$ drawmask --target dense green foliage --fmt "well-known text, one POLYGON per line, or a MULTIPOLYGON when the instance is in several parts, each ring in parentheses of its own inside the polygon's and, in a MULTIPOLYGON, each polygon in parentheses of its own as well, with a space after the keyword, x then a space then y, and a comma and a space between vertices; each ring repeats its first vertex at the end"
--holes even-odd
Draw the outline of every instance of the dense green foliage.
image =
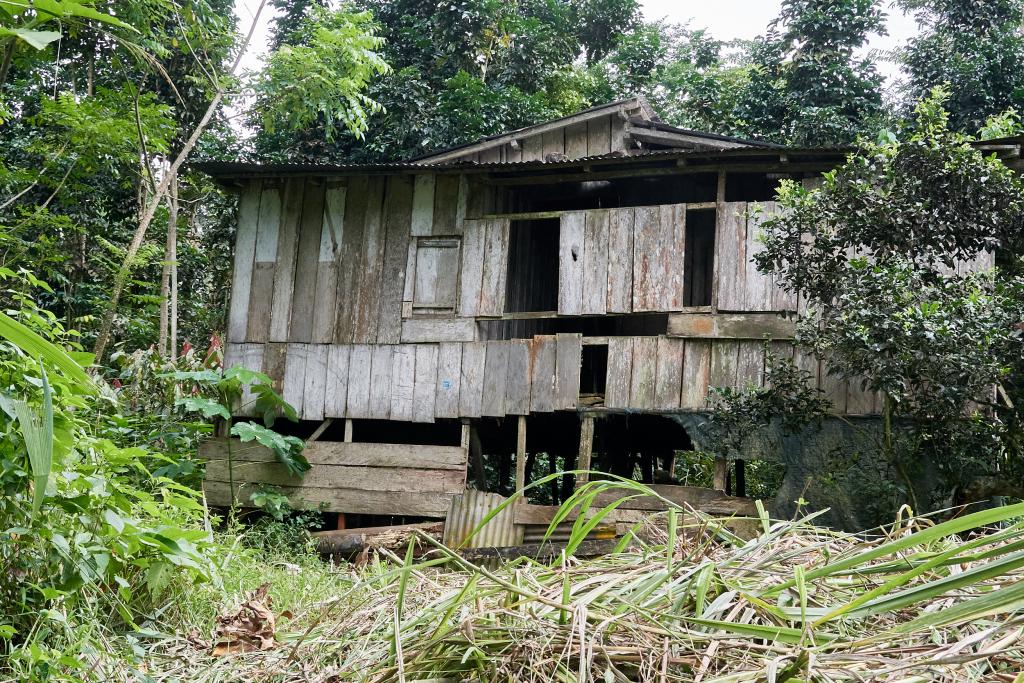
POLYGON ((825 175, 823 187, 810 192, 794 182, 784 183, 778 199, 786 211, 764 222, 765 250, 756 257, 760 268, 775 273, 786 287, 808 298, 813 313, 801 320, 799 340, 829 360, 833 373, 883 395, 886 427, 882 449, 898 467, 929 457, 946 475, 947 489, 970 486, 972 479, 1001 471, 1005 482, 1022 476, 1016 437, 1006 431, 1015 420, 1014 402, 992 404, 992 388, 1014 382, 1024 345, 1018 324, 1024 314, 1024 291, 1015 266, 974 274, 956 266, 983 251, 998 249, 1009 256, 1021 253, 1021 227, 1024 222, 1024 185, 999 161, 972 148, 965 137, 951 131, 944 106, 949 94, 938 88, 916 111, 902 141, 864 145, 844 166, 825 175), (892 430, 893 420, 908 419, 905 429, 892 430))
POLYGON ((905 94, 911 103, 924 96, 933 86, 947 84, 951 97, 947 104, 954 130, 971 133, 981 128, 987 118, 1013 107, 1020 111, 1024 103, 1024 2, 1017 0, 902 0, 901 5, 912 12, 923 29, 902 51, 901 60, 908 75, 905 94))

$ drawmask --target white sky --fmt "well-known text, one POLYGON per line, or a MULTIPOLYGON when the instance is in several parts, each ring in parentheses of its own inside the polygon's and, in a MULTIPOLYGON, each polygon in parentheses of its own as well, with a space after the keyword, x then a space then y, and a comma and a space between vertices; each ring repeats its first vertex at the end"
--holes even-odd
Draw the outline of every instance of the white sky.
MULTIPOLYGON (((769 22, 777 16, 782 0, 706 0, 702 3, 685 0, 642 0, 641 4, 646 18, 652 20, 665 18, 671 23, 690 23, 692 28, 706 27, 715 38, 725 40, 736 38, 752 38, 764 32, 769 22)), ((888 10, 888 36, 872 36, 869 49, 888 50, 901 45, 917 32, 916 25, 911 17, 903 15, 898 9, 888 10)), ((269 24, 273 9, 267 5, 262 12, 256 34, 242 62, 244 68, 257 68, 261 63, 261 55, 266 51, 269 24)), ((239 20, 239 30, 246 32, 261 0, 235 0, 235 10, 239 20)), ((898 67, 893 64, 879 61, 879 70, 888 77, 898 76, 898 67)))

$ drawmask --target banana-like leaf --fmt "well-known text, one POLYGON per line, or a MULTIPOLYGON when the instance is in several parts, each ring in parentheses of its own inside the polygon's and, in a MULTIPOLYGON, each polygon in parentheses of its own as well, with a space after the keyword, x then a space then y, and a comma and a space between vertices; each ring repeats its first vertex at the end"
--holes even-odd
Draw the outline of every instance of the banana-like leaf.
POLYGON ((74 380, 82 389, 92 393, 97 389, 94 382, 81 366, 68 355, 63 349, 42 337, 23 324, 0 312, 0 337, 10 341, 28 355, 39 358, 47 364, 58 369, 70 379, 74 380))
POLYGON ((34 482, 34 492, 31 518, 34 519, 41 507, 49 481, 53 463, 54 438, 53 431, 53 412, 52 393, 45 370, 40 362, 40 369, 42 373, 42 388, 43 394, 42 415, 38 415, 25 400, 12 402, 25 443, 34 482))
POLYGON ((43 31, 20 28, 10 28, 0 26, 0 39, 10 37, 21 40, 37 50, 41 50, 54 41, 59 40, 61 36, 60 32, 54 31, 43 31))

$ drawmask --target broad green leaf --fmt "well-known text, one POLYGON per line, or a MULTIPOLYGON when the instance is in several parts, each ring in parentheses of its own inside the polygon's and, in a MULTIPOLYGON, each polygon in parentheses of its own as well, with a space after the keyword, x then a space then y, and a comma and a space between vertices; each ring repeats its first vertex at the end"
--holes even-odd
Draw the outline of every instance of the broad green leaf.
POLYGON ((19 39, 38 50, 42 50, 51 43, 61 38, 61 33, 56 31, 42 31, 19 28, 14 28, 0 27, 0 38, 7 36, 19 39))
POLYGON ((40 358, 48 364, 57 368, 70 379, 75 380, 80 388, 91 393, 95 392, 96 385, 82 367, 70 357, 66 351, 45 339, 21 323, 0 312, 0 336, 14 344, 28 355, 40 358))
POLYGON ((229 421, 231 417, 230 413, 227 408, 217 401, 209 398, 198 396, 180 398, 175 403, 176 406, 184 406, 187 411, 194 412, 198 412, 207 418, 217 416, 229 421))
POLYGON ((14 401, 13 405, 25 443, 33 476, 34 491, 31 518, 34 519, 41 507, 48 486, 53 463, 53 411, 52 394, 45 370, 40 362, 43 394, 42 415, 37 415, 26 401, 14 401))

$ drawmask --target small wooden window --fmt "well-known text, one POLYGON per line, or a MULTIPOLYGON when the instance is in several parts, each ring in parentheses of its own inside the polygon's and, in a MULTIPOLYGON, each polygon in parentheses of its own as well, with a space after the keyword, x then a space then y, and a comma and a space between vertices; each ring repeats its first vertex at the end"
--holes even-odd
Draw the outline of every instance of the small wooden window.
POLYGON ((413 313, 427 315, 453 314, 455 309, 459 268, 459 258, 461 241, 459 237, 418 237, 416 247, 413 298, 413 313))

